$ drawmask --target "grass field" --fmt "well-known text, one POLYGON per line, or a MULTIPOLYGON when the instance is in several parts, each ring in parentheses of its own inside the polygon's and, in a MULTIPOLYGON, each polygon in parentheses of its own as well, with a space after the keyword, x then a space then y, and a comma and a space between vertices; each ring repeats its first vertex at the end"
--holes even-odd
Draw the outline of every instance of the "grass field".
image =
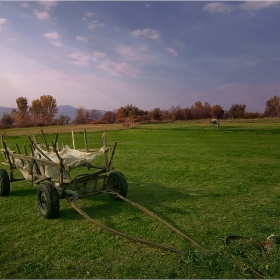
MULTIPOLYGON (((280 278, 280 243, 272 250, 262 254, 249 242, 233 241, 226 247, 223 242, 225 237, 231 235, 240 235, 263 241, 271 234, 280 235, 280 179, 280 119, 265 119, 261 120, 222 121, 220 129, 213 130, 210 124, 205 121, 139 125, 132 129, 125 129, 121 126, 97 126, 75 127, 76 147, 83 148, 83 129, 87 128, 89 147, 99 149, 102 145, 101 136, 105 131, 109 148, 118 142, 114 163, 115 169, 120 171, 125 175, 129 185, 128 198, 150 210, 183 232, 207 250, 203 250, 164 226, 156 220, 125 202, 114 201, 106 194, 80 200, 76 203, 90 216, 105 225, 130 235, 145 239, 181 250, 185 254, 179 255, 123 239, 91 224, 77 213, 66 200, 61 200, 61 206, 58 218, 51 220, 44 219, 39 213, 36 198, 36 188, 26 181, 12 182, 10 196, 0 198, 1 213, 0 218, 0 278, 127 278, 166 278, 258 278, 247 271, 242 272, 233 260, 237 259, 259 271, 268 278, 280 278)), ((40 128, 2 130, 8 147, 15 150, 15 142, 21 146, 29 144, 26 135, 39 134, 40 128)), ((53 141, 55 132, 61 132, 59 139, 71 145, 71 127, 58 127, 44 128, 45 133, 49 132, 48 139, 53 141)))

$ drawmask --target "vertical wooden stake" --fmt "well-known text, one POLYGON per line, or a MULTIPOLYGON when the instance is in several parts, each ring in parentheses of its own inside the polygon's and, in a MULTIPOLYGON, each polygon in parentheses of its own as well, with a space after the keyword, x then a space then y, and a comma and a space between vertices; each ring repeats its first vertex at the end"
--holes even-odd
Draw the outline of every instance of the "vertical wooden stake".
POLYGON ((104 151, 104 156, 106 171, 109 171, 108 159, 107 148, 106 134, 104 133, 103 132, 102 139, 104 151))
POLYGON ((47 151, 51 151, 49 149, 49 147, 46 140, 43 130, 41 128, 41 132, 46 146, 47 151))
POLYGON ((77 149, 75 147, 75 140, 74 135, 74 131, 72 129, 72 139, 73 145, 73 149, 77 149))
POLYGON ((87 152, 88 150, 88 145, 87 140, 86 129, 84 129, 84 136, 85 148, 87 152))

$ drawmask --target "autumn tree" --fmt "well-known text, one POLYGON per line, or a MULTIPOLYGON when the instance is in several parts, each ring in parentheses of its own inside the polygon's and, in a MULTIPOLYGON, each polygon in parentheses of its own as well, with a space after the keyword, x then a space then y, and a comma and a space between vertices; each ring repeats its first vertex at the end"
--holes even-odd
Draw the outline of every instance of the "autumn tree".
POLYGON ((74 121, 75 124, 86 124, 86 112, 87 110, 82 106, 80 107, 76 110, 76 115, 74 121))
POLYGON ((253 119, 260 118, 263 116, 258 112, 245 112, 244 118, 245 117, 247 119, 253 119))
POLYGON ((191 109, 187 107, 185 109, 184 107, 184 112, 185 120, 190 120, 191 118, 191 109))
POLYGON ((155 108, 149 112, 150 117, 153 121, 154 120, 158 121, 162 119, 162 113, 160 109, 161 108, 155 108))
POLYGON ((244 104, 233 104, 229 110, 228 113, 229 117, 234 119, 239 118, 243 118, 245 115, 246 105, 244 104))
POLYGON ((40 99, 33 100, 30 108, 29 111, 33 121, 34 125, 50 125, 54 123, 55 115, 57 114, 58 110, 57 106, 56 101, 51 95, 44 95, 40 97, 40 99))
POLYGON ((196 101, 194 105, 192 105, 190 109, 191 111, 191 118, 194 119, 198 119, 209 118, 211 113, 211 107, 209 103, 207 102, 204 103, 204 106, 201 101, 196 101))
POLYGON ((274 96, 274 97, 266 101, 266 106, 264 114, 267 117, 275 117, 280 116, 280 97, 276 96, 274 96))
POLYGON ((101 111, 95 109, 89 110, 88 111, 85 107, 81 106, 76 111, 76 116, 74 122, 76 124, 88 124, 93 121, 100 120, 102 117, 102 115, 101 111))
POLYGON ((117 112, 113 111, 106 111, 101 120, 106 123, 110 123, 111 124, 115 122, 116 120, 116 118, 117 112))
POLYGON ((140 121, 142 120, 144 115, 148 115, 148 112, 140 109, 138 107, 131 104, 127 104, 127 105, 118 109, 116 115, 116 122, 123 122, 127 120, 128 119, 130 119, 134 121, 140 121))
POLYGON ((28 102, 27 98, 23 97, 20 97, 16 99, 16 101, 18 110, 14 109, 13 109, 11 113, 17 127, 26 127, 30 125, 30 117, 28 107, 28 102))
POLYGON ((173 121, 182 120, 184 119, 184 111, 181 107, 180 105, 176 106, 173 105, 170 109, 170 111, 171 117, 173 121))
POLYGON ((117 123, 120 123, 124 122, 125 116, 125 114, 124 107, 120 107, 117 111, 116 113, 115 120, 117 123))
POLYGON ((162 120, 168 121, 172 119, 172 115, 170 110, 161 110, 161 116, 162 120))
POLYGON ((148 112, 144 112, 141 108, 140 110, 138 107, 131 104, 124 106, 124 111, 125 117, 136 118, 140 116, 142 116, 148 112))
POLYGON ((101 111, 94 109, 90 110, 88 112, 88 117, 90 122, 92 121, 96 121, 101 119, 103 114, 102 115, 101 111))
POLYGON ((211 115, 211 107, 209 103, 208 102, 204 102, 204 104, 202 110, 202 118, 209 118, 211 115))
POLYGON ((71 119, 68 115, 60 114, 58 118, 56 119, 55 120, 55 124, 58 125, 65 125, 69 124, 71 119))
POLYGON ((38 99, 32 101, 31 106, 29 109, 30 114, 32 121, 35 126, 42 125, 43 125, 43 115, 41 101, 38 99))
POLYGON ((0 121, 0 127, 3 128, 11 128, 13 125, 13 121, 14 123, 12 116, 10 114, 6 113, 4 113, 0 121))
POLYGON ((40 97, 40 99, 41 105, 43 117, 43 123, 46 125, 51 125, 54 121, 55 115, 57 114, 58 110, 56 100, 50 95, 44 95, 40 97))
POLYGON ((215 118, 220 119, 224 116, 224 112, 223 108, 219 105, 213 105, 215 106, 211 107, 211 112, 210 114, 212 118, 215 118))

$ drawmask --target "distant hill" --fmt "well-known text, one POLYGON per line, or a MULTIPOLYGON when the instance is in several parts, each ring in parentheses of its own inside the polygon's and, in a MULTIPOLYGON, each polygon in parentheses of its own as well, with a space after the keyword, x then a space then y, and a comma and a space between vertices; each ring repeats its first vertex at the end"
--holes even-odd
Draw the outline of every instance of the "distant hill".
MULTIPOLYGON (((75 108, 69 105, 60 105, 62 106, 57 106, 58 110, 56 117, 57 119, 59 116, 60 115, 68 115, 71 119, 72 122, 74 120, 76 116, 76 112, 77 108, 75 108)), ((16 108, 12 108, 4 107, 0 106, 0 119, 1 119, 4 113, 10 114, 13 109, 17 109, 16 108)), ((103 115, 105 112, 104 110, 100 110, 102 113, 103 115)))
MULTIPOLYGON (((62 113, 62 115, 66 115, 66 116, 68 115, 71 119, 72 122, 75 119, 76 115, 76 110, 79 108, 75 108, 71 106, 67 105, 63 105, 61 106, 57 106, 59 110, 56 116, 57 119, 62 113)), ((98 110, 103 114, 101 115, 104 115, 106 111, 102 110, 98 110)), ((90 110, 89 108, 88 110, 90 110)))
MULTIPOLYGON (((57 114, 56 117, 57 117, 62 114, 64 115, 68 115, 71 119, 72 120, 74 120, 76 115, 76 110, 78 109, 68 105, 63 105, 61 106, 57 106, 58 110, 59 109, 57 114)), ((0 106, 0 117, 1 119, 4 113, 10 114, 13 109, 17 109, 15 108, 11 108, 0 106)))
POLYGON ((68 115, 71 119, 72 122, 74 120, 76 116, 76 112, 77 108, 75 108, 69 105, 63 105, 61 106, 57 106, 58 110, 59 109, 57 114, 56 117, 59 117, 59 115, 66 115, 66 116, 68 115))
POLYGON ((5 107, 0 106, 0 117, 1 119, 4 113, 8 114, 12 113, 10 112, 15 108, 11 108, 5 107))

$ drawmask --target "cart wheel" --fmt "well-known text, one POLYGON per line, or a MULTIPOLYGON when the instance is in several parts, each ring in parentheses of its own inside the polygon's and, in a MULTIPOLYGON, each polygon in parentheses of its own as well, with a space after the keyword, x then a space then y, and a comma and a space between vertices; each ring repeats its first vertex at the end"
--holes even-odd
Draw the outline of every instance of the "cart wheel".
POLYGON ((3 196, 8 196, 10 192, 10 183, 9 176, 6 170, 4 169, 0 169, 0 195, 3 196))
MULTIPOLYGON (((117 193, 125 197, 127 196, 128 187, 126 178, 125 177, 121 172, 118 171, 114 171, 110 173, 107 179, 107 187, 117 193)), ((110 196, 116 200, 121 200, 119 197, 113 194, 110 194, 110 196)))
POLYGON ((50 183, 46 183, 40 185, 37 190, 37 198, 39 210, 42 215, 46 218, 48 219, 55 218, 58 214, 60 206, 60 203, 59 196, 56 189, 54 185, 50 183))

